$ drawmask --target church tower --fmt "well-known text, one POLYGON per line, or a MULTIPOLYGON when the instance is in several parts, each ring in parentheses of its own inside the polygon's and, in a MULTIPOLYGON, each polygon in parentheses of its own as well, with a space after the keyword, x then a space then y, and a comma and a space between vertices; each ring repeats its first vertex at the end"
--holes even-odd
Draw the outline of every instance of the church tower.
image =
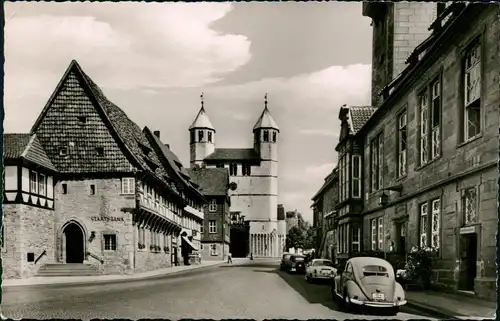
POLYGON ((189 128, 190 136, 190 166, 193 167, 196 165, 202 165, 204 159, 215 151, 215 130, 204 108, 204 98, 202 93, 201 98, 201 108, 192 124, 189 128))
POLYGON ((266 162, 267 161, 275 162, 276 164, 275 173, 273 170, 270 174, 277 176, 278 149, 277 145, 279 132, 279 128, 274 120, 271 115, 267 105, 267 93, 265 96, 265 106, 263 111, 261 115, 257 121, 253 129, 254 137, 254 147, 255 151, 259 153, 262 160, 266 162))

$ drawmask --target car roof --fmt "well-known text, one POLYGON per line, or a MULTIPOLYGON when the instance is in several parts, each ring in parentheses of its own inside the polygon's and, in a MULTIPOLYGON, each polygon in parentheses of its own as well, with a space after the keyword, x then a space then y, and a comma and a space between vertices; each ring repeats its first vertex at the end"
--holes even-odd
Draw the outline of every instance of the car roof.
POLYGON ((313 259, 312 262, 323 261, 333 262, 329 259, 313 259))
POLYGON ((353 258, 350 258, 348 262, 355 266, 377 265, 383 266, 386 267, 392 267, 392 265, 387 261, 383 259, 374 257, 357 257, 353 258))

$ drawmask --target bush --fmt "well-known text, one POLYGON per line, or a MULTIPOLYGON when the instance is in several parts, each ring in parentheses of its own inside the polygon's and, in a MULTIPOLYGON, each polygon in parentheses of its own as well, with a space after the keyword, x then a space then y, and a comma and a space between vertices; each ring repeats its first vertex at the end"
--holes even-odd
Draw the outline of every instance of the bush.
POLYGON ((419 249, 414 247, 408 255, 405 267, 405 277, 407 281, 414 284, 426 289, 430 288, 432 275, 432 257, 436 254, 437 250, 429 247, 419 249))

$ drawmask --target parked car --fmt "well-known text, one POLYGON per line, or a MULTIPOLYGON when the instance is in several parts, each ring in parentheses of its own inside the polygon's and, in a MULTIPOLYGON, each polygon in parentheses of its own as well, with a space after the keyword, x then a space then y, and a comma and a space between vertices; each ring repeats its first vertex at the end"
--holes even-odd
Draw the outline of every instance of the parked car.
POLYGON ((285 270, 286 270, 289 264, 290 259, 292 255, 291 253, 284 253, 282 257, 282 259, 280 265, 280 270, 284 271, 285 270))
POLYGON ((292 257, 290 258, 291 266, 291 270, 290 268, 289 272, 295 271, 295 272, 300 274, 304 274, 306 269, 305 266, 305 256, 303 255, 292 255, 292 257))
POLYGON ((339 270, 332 285, 332 293, 333 297, 344 309, 348 310, 354 306, 363 306, 381 308, 385 308, 389 310, 394 314, 398 312, 400 307, 406 304, 405 293, 401 285, 395 281, 394 269, 390 263, 383 259, 371 257, 356 257, 348 260, 343 270, 339 270))
POLYGON ((329 280, 334 278, 337 270, 334 266, 333 261, 326 259, 313 259, 306 267, 306 272, 305 277, 306 281, 311 282, 317 280, 329 280))

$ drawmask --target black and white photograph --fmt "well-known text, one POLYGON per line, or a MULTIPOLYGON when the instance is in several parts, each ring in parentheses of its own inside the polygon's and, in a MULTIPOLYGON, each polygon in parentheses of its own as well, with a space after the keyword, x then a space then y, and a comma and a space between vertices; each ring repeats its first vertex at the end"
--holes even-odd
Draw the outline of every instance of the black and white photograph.
POLYGON ((6 1, 2 3, 4 16, 3 147, 3 199, 1 227, 1 317, 13 319, 254 319, 471 320, 497 319, 497 262, 500 168, 500 5, 495 3, 346 1, 314 2, 129 2, 125 1, 63 2, 6 1))

